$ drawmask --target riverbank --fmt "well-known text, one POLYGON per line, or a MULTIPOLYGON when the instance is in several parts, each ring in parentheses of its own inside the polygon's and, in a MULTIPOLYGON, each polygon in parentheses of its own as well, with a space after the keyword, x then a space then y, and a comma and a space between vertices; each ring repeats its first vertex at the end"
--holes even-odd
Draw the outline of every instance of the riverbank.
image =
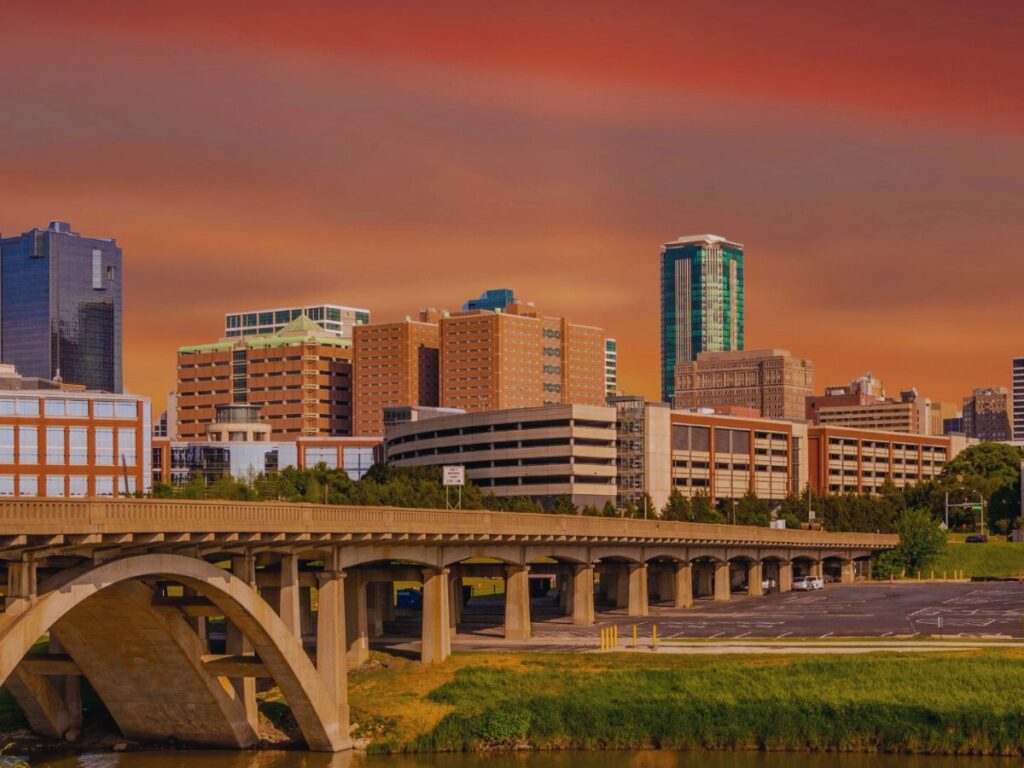
POLYGON ((929 567, 929 575, 933 569, 938 576, 945 572, 950 576, 955 572, 962 572, 969 578, 1003 578, 1010 579, 1024 576, 1024 542, 1009 542, 1002 538, 992 537, 985 543, 965 543, 965 537, 961 535, 951 535, 947 544, 934 565, 929 567))
POLYGON ((370 752, 472 751, 500 748, 569 749, 738 749, 1013 755, 1024 753, 1024 713, 1018 697, 1024 683, 1024 650, 989 649, 956 653, 847 656, 714 657, 626 654, 465 653, 454 656, 446 664, 428 669, 402 659, 378 658, 374 670, 352 672, 350 701, 357 737, 364 739, 370 752))

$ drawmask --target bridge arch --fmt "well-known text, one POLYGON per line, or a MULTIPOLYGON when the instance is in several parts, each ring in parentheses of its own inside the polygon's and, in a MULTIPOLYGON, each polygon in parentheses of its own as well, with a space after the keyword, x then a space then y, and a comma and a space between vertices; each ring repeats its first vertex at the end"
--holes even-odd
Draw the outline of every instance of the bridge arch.
POLYGON ((309 748, 318 751, 339 751, 351 747, 347 720, 296 637, 290 633, 284 623, 252 587, 230 573, 203 560, 172 554, 147 554, 115 560, 85 571, 73 571, 66 579, 51 582, 49 590, 40 594, 35 603, 23 611, 0 620, 0 685, 6 681, 39 638, 73 610, 109 588, 128 582, 156 577, 172 579, 208 598, 248 639, 269 673, 285 695, 309 748))

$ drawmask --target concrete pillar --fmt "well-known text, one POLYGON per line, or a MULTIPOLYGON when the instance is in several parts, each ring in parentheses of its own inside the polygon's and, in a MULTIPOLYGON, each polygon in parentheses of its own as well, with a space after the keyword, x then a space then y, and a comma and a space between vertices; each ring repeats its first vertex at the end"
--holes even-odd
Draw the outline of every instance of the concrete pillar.
POLYGON ((676 582, 675 568, 674 564, 670 564, 661 567, 659 571, 659 596, 661 601, 675 604, 676 582))
POLYGON ((529 582, 529 566, 510 565, 506 567, 505 616, 505 626, 504 635, 506 639, 521 640, 530 638, 532 633, 530 607, 529 582))
POLYGON ((379 582, 371 582, 366 585, 367 593, 367 614, 368 638, 378 638, 383 636, 384 606, 384 597, 383 590, 384 584, 379 582))
POLYGON ((461 619, 462 609, 462 587, 461 578, 454 578, 449 574, 448 584, 449 604, 449 619, 452 636, 457 633, 457 627, 461 619))
POLYGON ((647 616, 649 612, 647 565, 630 563, 627 567, 628 592, 627 615, 631 617, 640 617, 647 616))
POLYGON ((714 561, 714 601, 727 601, 731 599, 730 568, 729 562, 714 561))
POLYGON ((300 587, 299 596, 300 630, 303 636, 308 636, 313 633, 312 610, 312 587, 300 587))
MULTIPOLYGON (((73 730, 81 733, 82 723, 81 675, 66 675, 50 678, 53 684, 61 695, 68 718, 68 728, 65 733, 73 730)), ((53 654, 64 654, 64 649, 51 631, 48 644, 48 653, 53 654)))
POLYGON ((787 593, 792 591, 793 575, 793 568, 792 561, 784 560, 779 562, 778 588, 780 593, 787 593))
POLYGON ((4 612, 10 616, 28 609, 35 601, 37 594, 37 564, 29 559, 16 562, 11 562, 8 566, 8 574, 7 589, 5 593, 4 612))
POLYGON ((278 609, 279 615, 290 632, 301 639, 301 630, 298 567, 298 557, 289 554, 282 557, 280 567, 278 609))
MULTIPOLYGON (((186 616, 186 622, 192 627, 200 641, 204 653, 209 653, 207 618, 202 616, 186 616)), ((198 593, 196 590, 188 587, 183 587, 183 596, 188 597, 197 597, 198 593)))
POLYGON ((598 573, 598 594, 604 601, 614 606, 616 594, 616 574, 608 570, 609 566, 605 566, 605 569, 598 573))
POLYGON ((349 571, 344 581, 344 592, 345 623, 347 650, 347 663, 349 668, 355 668, 363 664, 369 657, 367 604, 366 595, 366 585, 358 571, 349 571))
POLYGON ((589 626, 593 625, 595 620, 594 591, 594 568, 592 564, 574 566, 574 573, 572 579, 572 591, 573 595, 572 602, 573 609, 572 616, 574 625, 589 626))
POLYGON ((855 563, 851 560, 843 560, 841 567, 841 583, 846 584, 852 584, 855 580, 855 563))
POLYGON ((441 663, 447 659, 451 651, 451 629, 449 613, 450 596, 448 585, 450 572, 446 569, 423 569, 422 629, 421 662, 425 664, 441 663))
POLYGON ((628 608, 629 603, 630 585, 630 571, 629 564, 620 564, 617 570, 615 578, 615 604, 617 608, 628 608))
POLYGON ((749 596, 762 596, 764 593, 762 584, 763 578, 763 568, 760 560, 749 561, 747 569, 748 593, 749 596))
POLYGON ((674 606, 677 608, 688 608, 692 606, 693 602, 693 580, 692 567, 689 562, 676 562, 673 575, 674 583, 674 606))
POLYGON ((317 670, 334 700, 338 709, 341 726, 347 731, 349 724, 349 712, 347 682, 347 655, 348 647, 345 623, 346 616, 345 603, 345 572, 333 569, 338 559, 336 555, 327 559, 324 570, 318 575, 319 581, 317 624, 316 662, 317 670))
POLYGON ((385 582, 384 622, 393 622, 395 619, 395 596, 394 581, 385 582))
MULTIPOLYGON (((256 694, 256 680, 252 676, 243 678, 231 678, 230 682, 236 694, 244 704, 247 720, 255 733, 259 733, 259 721, 256 694)), ((253 649, 249 641, 232 622, 226 621, 225 652, 229 655, 253 655, 253 649)), ((231 557, 231 573, 246 583, 255 591, 255 561, 250 554, 231 557)))
POLYGON ((814 578, 823 578, 823 562, 819 560, 820 561, 813 561, 810 566, 810 575, 814 578))

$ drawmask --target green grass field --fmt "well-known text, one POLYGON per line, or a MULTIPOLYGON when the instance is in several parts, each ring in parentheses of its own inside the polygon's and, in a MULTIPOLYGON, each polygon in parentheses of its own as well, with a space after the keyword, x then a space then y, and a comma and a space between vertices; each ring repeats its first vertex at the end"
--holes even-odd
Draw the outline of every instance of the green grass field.
POLYGON ((526 743, 544 749, 696 748, 978 754, 1021 754, 1024 749, 1024 712, 1018 692, 1024 688, 1024 651, 990 650, 955 654, 759 657, 698 657, 663 655, 457 654, 446 664, 428 671, 408 662, 354 676, 351 700, 353 717, 374 739, 371 751, 467 751, 526 743))
POLYGON ((964 571, 968 577, 1012 578, 1024 575, 1024 543, 1013 543, 991 537, 989 542, 981 544, 966 544, 962 535, 952 535, 943 553, 933 568, 938 576, 945 570, 951 577, 955 570, 964 571))

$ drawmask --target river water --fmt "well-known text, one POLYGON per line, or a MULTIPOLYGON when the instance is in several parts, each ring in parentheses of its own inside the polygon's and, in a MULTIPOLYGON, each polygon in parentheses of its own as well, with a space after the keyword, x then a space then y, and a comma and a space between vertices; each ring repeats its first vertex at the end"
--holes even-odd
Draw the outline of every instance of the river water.
POLYGON ((677 752, 669 751, 524 753, 493 755, 431 755, 388 757, 355 755, 351 753, 336 755, 301 752, 224 752, 170 751, 114 754, 90 754, 32 761, 32 765, 53 768, 684 768, 843 768, 1007 768, 1021 765, 1020 758, 984 758, 737 752, 677 752))

